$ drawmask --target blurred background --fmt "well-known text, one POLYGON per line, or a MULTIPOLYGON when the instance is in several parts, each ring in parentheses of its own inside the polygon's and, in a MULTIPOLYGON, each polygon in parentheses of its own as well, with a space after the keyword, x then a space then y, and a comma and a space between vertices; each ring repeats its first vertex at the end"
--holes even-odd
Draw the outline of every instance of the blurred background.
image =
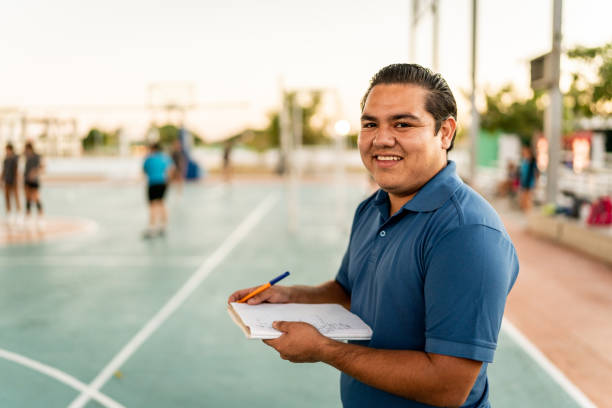
MULTIPOLYGON (((159 362, 159 371, 144 362, 133 369, 146 381, 130 386, 123 365, 142 343, 129 343, 132 338, 200 267, 255 205, 276 194, 267 233, 256 228, 253 245, 236 249, 235 265, 220 263, 202 285, 217 294, 220 305, 231 290, 264 281, 287 264, 302 272, 303 284, 333 277, 345 247, 354 207, 375 188, 362 165, 357 148, 361 99, 374 72, 391 63, 416 62, 444 75, 458 101, 459 125, 455 148, 450 154, 464 180, 485 196, 501 215, 520 254, 521 276, 509 299, 502 359, 510 366, 492 365, 493 401, 500 406, 612 406, 606 387, 612 380, 612 27, 612 2, 601 0, 502 1, 496 0, 275 1, 116 1, 96 2, 27 0, 2 4, 0 18, 0 157, 6 159, 4 146, 9 142, 21 158, 28 141, 43 160, 40 191, 45 217, 25 217, 23 208, 0 213, 0 277, 3 288, 0 349, 7 387, 0 386, 2 406, 158 406, 195 406, 210 397, 210 406, 233 406, 254 400, 228 391, 234 380, 262 388, 253 375, 234 373, 207 388, 161 389, 154 398, 144 390, 157 387, 168 361, 159 362), (158 141, 165 153, 178 152, 185 169, 170 187, 168 233, 162 240, 143 240, 140 234, 148 226, 143 165, 150 144, 158 141), (109 298, 119 297, 120 328, 101 326, 102 337, 91 336, 91 312, 95 309, 102 321, 109 298), (142 290, 141 279, 152 269, 161 288, 142 290), (224 281, 214 276, 234 269, 237 277, 224 281), (127 343, 130 352, 118 360, 112 358, 127 343), (134 267, 144 275, 123 280, 134 267), (307 273, 314 258, 321 269, 307 273), (30 395, 34 383, 40 395, 30 395)), ((262 347, 236 338, 234 357, 226 356, 227 344, 192 343, 182 363, 169 376, 181 378, 190 372, 208 378, 207 359, 189 359, 201 347, 220 350, 216 368, 260 352, 262 347)), ((238 337, 228 318, 202 294, 181 328, 205 322, 238 337), (196 311, 208 308, 217 312, 203 317, 196 311)), ((290 369, 296 393, 314 399, 306 378, 318 371, 301 372, 274 361, 274 354, 264 354, 261 365, 272 364, 280 382, 290 369)), ((319 387, 316 406, 339 406, 333 369, 319 387)), ((170 336, 154 350, 166 350, 178 340, 170 336)), ((275 406, 301 406, 280 398, 275 406)), ((26 158, 19 159, 19 175, 23 174, 26 158)))
MULTIPOLYGON (((469 169, 473 151, 479 151, 474 166, 485 171, 519 159, 519 151, 508 137, 515 136, 525 144, 544 134, 544 114, 550 102, 548 77, 533 90, 531 86, 531 60, 557 50, 550 60, 558 60, 560 71, 556 76, 563 95, 563 111, 552 120, 561 122, 561 129, 554 128, 562 153, 558 159, 573 167, 575 139, 586 140, 588 158, 580 157, 578 168, 603 167, 607 159, 610 104, 609 67, 611 30, 606 23, 607 3, 566 0, 560 8, 558 45, 553 44, 553 8, 550 2, 483 2, 476 7, 471 1, 435 2, 403 1, 377 3, 353 1, 323 2, 189 2, 144 4, 136 1, 86 5, 76 2, 26 2, 4 6, 1 33, 5 64, 1 66, 0 142, 35 140, 39 150, 50 158, 99 156, 126 157, 143 152, 140 146, 155 139, 167 144, 185 128, 206 169, 216 170, 222 162, 212 152, 229 140, 236 140, 237 164, 274 161, 265 154, 280 147, 283 105, 291 112, 284 122, 300 124, 300 133, 288 128, 299 144, 298 149, 332 144, 335 124, 339 120, 348 121, 346 147, 354 147, 358 128, 359 102, 371 76, 383 65, 411 60, 443 73, 458 99, 460 120, 457 159, 469 169), (472 101, 480 117, 478 131, 471 137, 472 101)), ((61 159, 56 166, 48 166, 47 176, 70 171, 61 159)), ((475 178, 474 167, 464 172, 475 178)))

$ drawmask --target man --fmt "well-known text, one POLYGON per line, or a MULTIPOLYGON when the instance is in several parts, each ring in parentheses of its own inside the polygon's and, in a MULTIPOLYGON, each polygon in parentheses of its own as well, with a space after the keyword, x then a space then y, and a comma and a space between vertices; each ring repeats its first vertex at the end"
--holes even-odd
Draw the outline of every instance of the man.
POLYGON ((179 193, 182 193, 182 188, 183 184, 186 174, 187 162, 186 157, 181 141, 177 138, 173 143, 171 155, 172 161, 174 166, 174 170, 172 176, 172 180, 178 188, 179 193))
POLYGON ((143 169, 148 179, 148 188, 147 188, 149 204, 149 226, 144 235, 145 238, 151 238, 157 235, 164 235, 168 217, 166 208, 164 204, 164 197, 167 186, 169 174, 172 168, 172 160, 162 151, 159 143, 153 143, 150 147, 150 153, 144 161, 143 169))
POLYGON ((5 157, 3 161, 2 173, 0 178, 4 184, 5 202, 7 217, 10 224, 14 220, 11 215, 11 196, 14 199, 17 212, 21 211, 20 201, 17 186, 18 163, 19 157, 15 153, 13 145, 11 143, 7 143, 5 149, 5 157))
MULTIPOLYGON (((443 77, 416 64, 396 64, 385 67, 374 76, 363 100, 359 148, 363 162, 381 189, 358 206, 353 223, 349 245, 336 278, 319 286, 274 286, 251 299, 250 304, 263 302, 340 303, 358 315, 373 328, 373 338, 365 342, 342 343, 324 337, 312 326, 299 322, 276 322, 275 326, 284 335, 265 342, 276 349, 282 358, 295 362, 324 362, 341 370, 341 394, 344 407, 414 407, 439 406, 488 407, 487 363, 492 361, 507 295, 517 276, 518 264, 514 248, 498 216, 486 201, 461 181, 455 173, 455 164, 447 160, 447 152, 452 148, 456 125, 456 102, 443 77)), ((231 295, 229 301, 234 301, 251 290, 246 288, 231 295)))
POLYGON ((31 207, 32 203, 36 204, 38 216, 38 227, 42 226, 43 207, 40 198, 40 176, 43 170, 43 165, 41 156, 35 152, 32 142, 28 141, 25 145, 25 157, 24 180, 24 188, 26 203, 26 218, 30 224, 29 218, 31 211, 31 207))

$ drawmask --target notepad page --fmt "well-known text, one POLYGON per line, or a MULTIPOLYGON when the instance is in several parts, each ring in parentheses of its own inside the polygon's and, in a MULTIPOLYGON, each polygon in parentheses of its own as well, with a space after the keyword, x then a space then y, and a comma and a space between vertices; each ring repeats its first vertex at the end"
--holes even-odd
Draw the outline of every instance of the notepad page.
POLYGON ((372 331, 361 319, 338 304, 268 304, 250 305, 242 303, 232 303, 232 307, 240 316, 245 325, 251 329, 251 337, 258 338, 276 338, 282 334, 271 326, 274 321, 299 321, 308 323, 314 326, 324 335, 328 337, 342 339, 371 339, 372 331))

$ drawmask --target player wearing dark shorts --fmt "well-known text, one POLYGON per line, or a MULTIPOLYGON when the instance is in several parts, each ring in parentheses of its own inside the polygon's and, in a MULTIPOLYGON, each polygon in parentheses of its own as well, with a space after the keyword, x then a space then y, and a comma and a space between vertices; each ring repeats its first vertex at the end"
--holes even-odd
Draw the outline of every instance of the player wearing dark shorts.
POLYGON ((167 187, 167 184, 155 184, 153 185, 149 185, 148 188, 148 196, 149 202, 152 202, 156 200, 163 200, 164 198, 167 187))
POLYGON ((39 220, 40 220, 43 214, 43 210, 39 192, 40 188, 40 181, 39 177, 43 168, 42 160, 41 156, 35 153, 32 142, 27 142, 25 146, 25 160, 26 158, 24 173, 24 187, 26 199, 26 218, 30 216, 30 212, 32 203, 36 204, 39 220))
POLYGON ((9 223, 13 221, 11 217, 11 197, 13 197, 16 205, 17 212, 21 211, 21 208, 17 186, 17 181, 18 163, 19 157, 15 154, 13 145, 11 143, 7 143, 5 157, 3 161, 2 173, 0 178, 3 184, 4 189, 6 212, 9 223))
POLYGON ((144 235, 145 238, 150 238, 159 235, 164 235, 167 223, 167 211, 163 200, 168 182, 168 175, 172 167, 172 161, 166 154, 162 152, 160 145, 156 142, 150 146, 150 153, 146 158, 144 162, 143 168, 148 180, 148 185, 147 189, 149 204, 149 226, 144 235))

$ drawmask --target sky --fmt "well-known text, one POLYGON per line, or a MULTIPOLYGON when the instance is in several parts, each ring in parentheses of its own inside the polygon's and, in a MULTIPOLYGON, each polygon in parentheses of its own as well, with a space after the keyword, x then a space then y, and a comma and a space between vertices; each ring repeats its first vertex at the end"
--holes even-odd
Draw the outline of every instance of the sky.
MULTIPOLYGON (((81 130, 93 125, 110 129, 121 126, 134 138, 139 138, 154 114, 145 109, 151 84, 163 83, 167 89, 182 90, 181 86, 169 87, 168 83, 190 83, 199 108, 187 114, 187 124, 208 139, 220 139, 248 127, 264 126, 267 113, 279 106, 281 84, 287 89, 324 88, 335 105, 334 119, 346 118, 356 129, 359 115, 359 101, 372 75, 386 64, 408 61, 411 5, 410 0, 313 0, 309 1, 279 0, 172 0, 118 0, 96 1, 56 0, 4 1, 0 9, 0 108, 14 107, 32 112, 78 117, 81 130)), ((523 92, 528 92, 530 59, 549 51, 552 37, 552 0, 479 0, 478 83, 480 89, 495 89, 510 81, 523 92)), ((470 89, 471 0, 440 0, 440 70, 458 97, 460 114, 467 115, 470 106, 458 96, 470 89)), ((612 41, 612 27, 609 23, 612 2, 604 0, 565 0, 563 6, 563 49, 577 45, 596 46, 612 41)), ((429 67, 432 62, 432 18, 425 13, 417 29, 416 62, 429 67)))

